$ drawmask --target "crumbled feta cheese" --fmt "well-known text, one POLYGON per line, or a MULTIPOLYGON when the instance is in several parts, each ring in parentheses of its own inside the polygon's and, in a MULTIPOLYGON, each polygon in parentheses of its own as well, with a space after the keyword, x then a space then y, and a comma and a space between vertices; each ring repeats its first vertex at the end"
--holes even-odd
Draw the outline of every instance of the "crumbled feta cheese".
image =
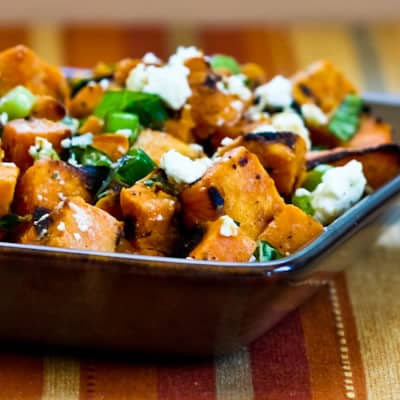
POLYGON ((62 232, 65 231, 65 224, 64 222, 60 222, 57 226, 57 230, 62 232))
POLYGON ((161 64, 161 59, 157 57, 154 53, 150 52, 148 52, 143 56, 142 61, 147 64, 161 64))
POLYGON ((176 110, 180 109, 186 102, 192 93, 188 81, 189 69, 182 65, 167 65, 160 67, 152 65, 147 66, 141 63, 131 70, 127 80, 126 85, 129 90, 157 94, 166 102, 169 107, 176 110))
POLYGON ((266 106, 275 107, 286 107, 290 106, 293 100, 292 95, 292 85, 291 81, 286 78, 282 76, 278 75, 269 82, 256 88, 255 95, 259 98, 259 102, 258 106, 262 111, 266 106))
POLYGON ((324 225, 328 224, 346 211, 361 198, 364 192, 366 184, 366 180, 362 170, 362 164, 356 160, 352 160, 342 167, 337 167, 329 170, 322 176, 322 181, 311 194, 311 204, 315 212, 314 217, 320 221, 324 225))
POLYGON ((110 83, 111 83, 109 79, 104 78, 99 81, 99 84, 104 91, 108 89, 110 85, 110 83))
POLYGON ((8 114, 5 112, 1 113, 0 114, 0 125, 4 125, 3 126, 7 124, 8 120, 8 114))
POLYGON ((60 159, 57 153, 54 149, 52 143, 45 139, 46 138, 36 137, 35 140, 35 144, 31 146, 30 147, 28 151, 29 155, 35 160, 45 159, 50 160, 56 160, 60 159))
POLYGON ((72 138, 67 138, 61 141, 61 145, 63 148, 78 147, 84 148, 93 144, 93 134, 91 133, 86 133, 86 134, 70 137, 72 138))
POLYGON ((235 100, 231 102, 231 106, 235 109, 240 112, 243 110, 244 106, 243 102, 239 100, 235 100))
POLYGON ((202 145, 196 143, 192 143, 188 145, 190 146, 189 147, 195 151, 199 153, 204 153, 204 149, 202 145))
POLYGON ((221 146, 226 146, 230 145, 233 141, 233 139, 229 137, 224 137, 221 142, 221 146))
POLYGON ((71 208, 74 212, 73 216, 77 224, 80 231, 84 232, 88 231, 92 224, 91 220, 85 212, 78 206, 71 202, 70 205, 71 208))
POLYGON ((187 47, 181 46, 179 46, 176 51, 176 53, 170 56, 168 63, 171 65, 184 65, 186 61, 192 58, 204 57, 203 56, 203 52, 194 46, 187 47))
POLYGON ((257 258, 253 255, 249 258, 249 262, 256 262, 257 260, 257 258))
POLYGON ((266 112, 262 111, 255 105, 248 108, 244 115, 246 118, 252 122, 258 121, 262 119, 265 119, 270 117, 270 114, 266 112))
POLYGON ((305 122, 311 126, 315 126, 316 127, 325 125, 328 123, 328 119, 327 115, 316 105, 314 104, 305 104, 301 106, 301 111, 304 118, 305 122))
POLYGON ((286 131, 291 132, 297 134, 303 138, 306 143, 307 149, 311 148, 310 134, 303 121, 301 117, 296 113, 289 109, 274 115, 272 119, 272 123, 277 131, 286 131))
POLYGON ((250 89, 245 85, 245 81, 246 77, 242 74, 233 75, 228 77, 223 77, 222 80, 217 82, 216 87, 222 92, 226 94, 239 96, 238 97, 243 100, 246 101, 250 99, 252 95, 250 89))
POLYGON ((230 216, 224 215, 226 216, 222 216, 218 219, 222 220, 222 223, 220 227, 220 231, 219 232, 221 236, 228 237, 234 237, 238 235, 239 230, 238 226, 230 216))
POLYGON ((76 241, 77 240, 78 241, 82 239, 81 235, 78 233, 74 233, 73 235, 76 241))
POLYGON ((255 133, 270 132, 275 132, 277 131, 275 127, 273 125, 269 124, 261 124, 256 127, 252 129, 251 133, 255 133))
POLYGON ((193 160, 183 155, 175 150, 171 150, 163 154, 160 163, 160 167, 165 170, 166 174, 178 183, 192 183, 203 176, 207 169, 212 165, 212 161, 208 158, 204 157, 199 159, 193 160))

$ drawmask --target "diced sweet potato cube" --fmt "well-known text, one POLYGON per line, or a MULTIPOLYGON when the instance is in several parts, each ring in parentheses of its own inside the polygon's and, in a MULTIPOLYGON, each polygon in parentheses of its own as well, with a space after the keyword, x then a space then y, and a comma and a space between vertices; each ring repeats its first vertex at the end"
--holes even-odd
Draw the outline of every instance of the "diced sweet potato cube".
POLYGON ((95 82, 91 82, 83 87, 72 99, 70 103, 69 110, 72 117, 79 118, 83 118, 92 114, 104 95, 104 89, 100 83, 95 82))
POLYGON ((19 174, 19 169, 15 164, 11 163, 0 163, 0 217, 10 212, 10 207, 13 201, 15 189, 17 182, 19 174))
POLYGON ((98 200, 95 206, 107 212, 115 218, 122 221, 123 217, 120 202, 120 197, 119 193, 112 191, 98 200))
POLYGON ((138 253, 152 255, 171 255, 173 251, 178 234, 177 225, 175 220, 179 205, 175 197, 153 187, 148 186, 142 182, 138 182, 129 189, 122 189, 120 196, 120 201, 123 214, 127 221, 125 230, 128 238, 138 253), (132 232, 130 233, 128 228, 132 228, 132 232))
POLYGON ((49 65, 44 62, 31 50, 24 46, 20 45, 6 50, 0 53, 0 96, 2 96, 15 87, 19 85, 23 85, 37 95, 48 95, 53 97, 60 101, 64 102, 68 101, 69 89, 66 79, 58 68, 49 65))
POLYGON ((237 235, 227 236, 221 232, 221 228, 224 222, 222 217, 208 224, 206 232, 202 239, 189 255, 189 257, 199 260, 242 262, 248 262, 255 250, 256 246, 256 242, 245 234, 239 226, 237 235))
POLYGON ((197 149, 167 133, 148 129, 141 132, 135 144, 135 148, 142 148, 150 157, 155 163, 159 165, 163 154, 171 150, 175 150, 188 157, 194 159, 203 156, 203 152, 197 149))
POLYGON ((281 253, 285 255, 292 254, 319 236, 323 231, 323 226, 316 220, 294 205, 286 205, 280 212, 276 214, 274 218, 260 235, 258 239, 263 240, 267 242, 274 247, 281 253))
POLYGON ((114 133, 112 134, 101 134, 93 136, 93 147, 103 152, 109 156, 112 161, 116 161, 121 157, 126 154, 130 146, 129 139, 123 134, 114 133))
POLYGON ((99 134, 103 132, 104 124, 104 120, 94 115, 90 115, 82 124, 80 128, 79 129, 79 133, 82 134, 86 133, 99 134))
POLYGON ((293 95, 295 100, 300 104, 313 103, 318 105, 326 114, 336 109, 348 94, 352 94, 357 92, 356 88, 334 64, 329 61, 322 60, 314 63, 304 70, 299 72, 292 78, 293 84, 293 95))
POLYGON ((16 200, 16 210, 20 215, 32 214, 37 207, 44 208, 51 210, 57 206, 60 202, 66 198, 74 196, 79 196, 88 201, 92 198, 85 185, 85 177, 80 170, 62 161, 50 160, 38 160, 25 173, 22 177, 17 187, 16 200))
POLYGON ((192 117, 191 110, 191 105, 185 105, 182 110, 179 119, 170 119, 165 122, 164 128, 166 132, 181 140, 186 143, 192 142, 194 141, 192 133, 192 129, 194 128, 195 124, 192 117))
POLYGON ((254 239, 259 235, 276 213, 283 207, 284 203, 277 190, 274 182, 262 166, 256 155, 249 152, 246 148, 241 146, 234 149, 223 155, 221 159, 210 168, 201 179, 182 191, 181 196, 185 224, 190 228, 197 224, 204 224, 209 221, 213 221, 223 214, 228 215, 240 223, 241 228, 245 234, 254 239))
POLYGON ((40 223, 34 222, 33 226, 21 236, 20 242, 24 244, 38 244, 56 247, 114 252, 121 233, 121 223, 106 212, 96 207, 92 206, 79 197, 71 197, 63 202, 60 206, 47 215, 42 216, 40 223))
POLYGON ((33 118, 28 120, 22 119, 12 120, 5 125, 3 132, 3 147, 5 151, 5 159, 15 163, 23 172, 33 164, 33 159, 29 153, 30 146, 35 145, 35 137, 41 137, 49 141, 57 152, 61 152, 61 141, 70 135, 71 131, 66 125, 48 120, 44 119, 37 119, 33 118))
POLYGON ((31 115, 36 118, 42 119, 46 119, 54 121, 59 121, 63 119, 66 114, 66 110, 63 104, 59 101, 52 97, 48 95, 44 95, 42 96, 38 96, 34 105, 31 115))

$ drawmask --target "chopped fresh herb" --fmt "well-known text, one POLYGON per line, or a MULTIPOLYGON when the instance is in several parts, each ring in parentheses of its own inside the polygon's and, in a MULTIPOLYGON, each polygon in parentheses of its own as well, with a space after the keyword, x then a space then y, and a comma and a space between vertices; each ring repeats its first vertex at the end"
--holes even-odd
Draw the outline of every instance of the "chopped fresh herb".
POLYGON ((93 77, 71 80, 71 95, 72 97, 76 95, 79 91, 90 83, 93 82, 99 82, 105 79, 112 79, 113 75, 112 74, 108 74, 106 75, 93 77))
POLYGON ((139 117, 140 122, 144 127, 160 128, 168 117, 167 109, 160 96, 153 94, 124 90, 119 91, 112 91, 106 92, 94 113, 98 117, 105 119, 109 113, 118 112, 125 112, 135 114, 139 117))
POLYGON ((312 216, 313 216, 315 212, 311 204, 311 199, 310 194, 309 194, 303 193, 305 194, 295 194, 292 199, 292 204, 296 206, 302 210, 306 213, 312 216))
POLYGON ((9 120, 20 118, 24 118, 30 115, 34 105, 36 101, 36 96, 30 91, 23 86, 17 86, 0 99, 0 113, 7 113, 9 120))
POLYGON ((265 241, 261 240, 257 240, 257 247, 255 251, 254 255, 259 262, 264 262, 279 259, 283 257, 283 255, 279 252, 272 246, 265 241))
POLYGON ((340 140, 347 141, 351 139, 357 131, 360 123, 360 118, 363 106, 363 99, 356 95, 348 95, 340 105, 333 115, 329 123, 328 128, 329 132, 340 140))
POLYGON ((322 182, 322 178, 325 173, 329 170, 333 168, 333 167, 327 164, 320 164, 308 173, 306 178, 302 185, 304 188, 311 192, 322 182))
POLYGON ((10 232, 14 230, 21 224, 27 222, 31 220, 31 216, 25 216, 23 217, 16 214, 8 214, 1 217, 0 218, 0 231, 3 231, 10 232))
POLYGON ((218 54, 211 57, 210 62, 211 67, 215 70, 218 69, 223 69, 221 68, 227 69, 234 74, 239 74, 240 72, 240 67, 238 63, 233 57, 228 56, 226 55, 218 54))
POLYGON ((113 165, 112 161, 105 153, 90 146, 87 146, 83 151, 80 158, 80 164, 84 166, 107 167, 111 168, 113 165))

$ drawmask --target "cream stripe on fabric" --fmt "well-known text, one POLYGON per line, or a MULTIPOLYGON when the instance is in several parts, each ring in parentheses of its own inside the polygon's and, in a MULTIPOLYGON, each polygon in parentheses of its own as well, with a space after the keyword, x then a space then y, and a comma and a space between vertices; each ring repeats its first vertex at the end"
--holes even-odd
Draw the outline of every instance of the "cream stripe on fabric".
POLYGON ((57 65, 63 65, 64 60, 63 57, 63 45, 62 32, 59 26, 51 24, 36 24, 28 29, 28 38, 30 47, 49 63, 57 65))
POLYGON ((168 27, 167 42, 167 49, 170 54, 174 53, 178 46, 190 46, 194 45, 194 46, 198 45, 199 41, 197 31, 197 29, 192 25, 173 24, 168 27))
POLYGON ((43 391, 42 400, 79 400, 80 394, 80 365, 78 361, 70 358, 47 357, 44 359, 43 374, 43 391))
POLYGON ((252 374, 250 362, 250 357, 247 348, 244 348, 235 353, 217 358, 215 362, 216 370, 216 378, 217 400, 253 400, 253 391, 252 374))
POLYGON ((319 59, 326 58, 332 60, 340 69, 344 71, 351 81, 355 83, 358 87, 363 88, 363 81, 359 62, 349 32, 344 27, 337 25, 316 25, 294 25, 290 31, 294 52, 298 67, 302 68, 319 59))
POLYGON ((376 25, 369 28, 371 40, 375 47, 381 61, 381 67, 383 72, 385 85, 386 90, 393 93, 400 93, 400 74, 399 70, 400 62, 400 53, 399 49, 400 37, 400 25, 396 24, 387 24, 383 25, 376 25))
POLYGON ((383 400, 400 399, 400 331, 398 327, 399 323, 400 251, 400 238, 398 234, 400 223, 400 202, 386 219, 387 228, 383 229, 381 225, 375 224, 368 227, 369 237, 381 232, 380 238, 376 243, 366 246, 364 256, 348 268, 347 275, 347 280, 360 342, 361 353, 363 358, 369 400, 383 400))

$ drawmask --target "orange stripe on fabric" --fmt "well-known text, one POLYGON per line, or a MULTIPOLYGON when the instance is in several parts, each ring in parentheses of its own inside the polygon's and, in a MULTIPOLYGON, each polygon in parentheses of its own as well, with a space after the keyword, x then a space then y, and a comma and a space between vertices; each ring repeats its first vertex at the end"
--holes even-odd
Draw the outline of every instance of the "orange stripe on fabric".
POLYGON ((42 395, 43 375, 43 363, 41 358, 27 355, 22 356, 5 354, 0 354, 0 400, 40 400, 42 395))
POLYGON ((255 62, 264 67, 269 78, 279 74, 286 76, 292 75, 296 70, 296 64, 290 34, 288 30, 282 27, 275 26, 269 27, 251 27, 242 30, 241 34, 244 42, 245 61, 255 62))
POLYGON ((155 369, 148 367, 120 361, 112 362, 99 361, 93 362, 86 361, 81 363, 81 381, 80 400, 137 400, 157 400, 157 379, 155 369))
POLYGON ((0 26, 0 51, 5 49, 19 44, 23 44, 27 45, 28 41, 28 34, 27 30, 23 27, 15 26, 0 26))
POLYGON ((128 55, 130 48, 129 43, 129 36, 127 28, 110 25, 98 25, 92 26, 88 25, 74 25, 65 28, 63 32, 64 50, 64 58, 66 65, 78 67, 93 67, 97 62, 102 61, 108 63, 115 62, 128 55))
POLYGON ((352 398, 365 399, 365 385, 363 369, 357 339, 357 335, 343 277, 339 277, 331 286, 324 285, 311 300, 301 307, 301 313, 313 396, 313 400, 334 400, 352 398))

